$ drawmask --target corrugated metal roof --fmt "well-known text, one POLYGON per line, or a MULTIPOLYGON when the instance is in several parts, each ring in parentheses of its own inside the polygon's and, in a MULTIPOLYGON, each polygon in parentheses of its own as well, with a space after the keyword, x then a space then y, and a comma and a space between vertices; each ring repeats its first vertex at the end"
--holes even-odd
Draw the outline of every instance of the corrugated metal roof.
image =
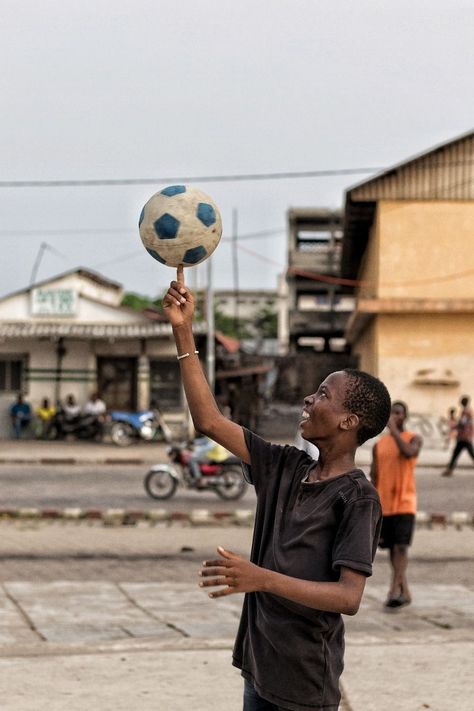
POLYGON ((354 202, 384 199, 474 199, 474 130, 466 134, 403 162, 382 173, 351 188, 347 193, 347 199, 354 202))
POLYGON ((344 230, 341 264, 341 275, 346 278, 355 278, 358 272, 359 265, 367 245, 370 227, 374 218, 377 200, 474 200, 474 130, 404 162, 351 188, 346 192, 344 230))
POLYGON ((121 291, 123 287, 120 283, 110 280, 99 273, 87 268, 81 267, 74 268, 42 280, 23 288, 8 293, 0 297, 0 300, 4 300, 20 294, 25 293, 54 281, 57 281, 73 274, 77 274, 95 283, 117 291, 121 291))
MULTIPOLYGON (((121 339, 148 338, 166 336, 171 336, 172 330, 170 324, 166 323, 153 322, 148 324, 113 324, 79 323, 37 322, 30 321, 26 322, 0 322, 0 338, 7 339, 19 338, 24 339, 51 337, 85 338, 94 340, 107 339, 121 339)), ((193 325, 194 332, 200 334, 206 333, 207 329, 205 322, 199 322, 193 325)))

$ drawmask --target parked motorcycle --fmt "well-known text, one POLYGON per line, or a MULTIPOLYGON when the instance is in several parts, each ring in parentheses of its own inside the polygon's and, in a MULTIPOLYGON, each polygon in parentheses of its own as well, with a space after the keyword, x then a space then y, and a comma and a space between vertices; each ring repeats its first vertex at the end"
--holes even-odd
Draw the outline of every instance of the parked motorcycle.
POLYGON ((147 494, 154 499, 163 500, 171 498, 179 486, 200 491, 213 491, 221 498, 227 500, 235 500, 241 498, 247 490, 247 483, 243 477, 240 460, 232 455, 219 462, 211 461, 199 464, 201 476, 197 481, 193 476, 188 462, 193 455, 193 450, 183 444, 174 444, 166 449, 171 463, 154 465, 145 476, 144 485, 147 494))
POLYGON ((159 410, 153 409, 136 412, 118 411, 109 412, 108 419, 109 432, 112 440, 117 446, 127 446, 138 440, 151 441, 162 440, 171 442, 171 432, 169 427, 164 420, 159 410))
POLYGON ((65 414, 63 410, 58 410, 51 422, 47 434, 47 439, 61 439, 69 435, 71 435, 79 439, 95 439, 103 435, 103 426, 97 416, 90 414, 80 414, 72 417, 65 414))

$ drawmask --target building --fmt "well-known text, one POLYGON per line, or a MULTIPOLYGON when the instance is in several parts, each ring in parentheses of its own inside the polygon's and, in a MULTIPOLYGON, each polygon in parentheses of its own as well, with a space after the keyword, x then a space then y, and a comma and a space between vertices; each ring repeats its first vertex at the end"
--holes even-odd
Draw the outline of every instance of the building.
POLYGON ((253 322, 258 318, 262 311, 269 310, 276 312, 277 304, 277 291, 268 289, 252 290, 246 289, 237 291, 231 290, 215 290, 214 294, 215 304, 217 308, 223 315, 247 322, 253 322))
POLYGON ((288 290, 288 322, 286 334, 280 333, 281 340, 287 338, 287 350, 294 352, 307 348, 319 351, 332 352, 339 352, 345 349, 344 333, 349 316, 354 307, 353 288, 341 285, 339 280, 342 239, 342 212, 337 210, 306 208, 290 209, 288 216, 288 263, 287 280, 288 290))
MULTIPOLYGON (((53 403, 71 392, 81 404, 85 402, 92 391, 99 389, 109 409, 124 409, 131 410, 147 408, 154 400, 169 418, 179 421, 184 418, 184 402, 175 347, 170 325, 160 316, 152 311, 142 313, 120 306, 124 291, 121 285, 87 269, 78 268, 0 298, 0 436, 10 436, 8 409, 18 391, 22 391, 35 408, 47 396, 53 403)), ((198 341, 206 331, 205 323, 195 323, 198 341)))
POLYGON ((444 415, 448 407, 455 405, 462 394, 474 394, 474 198, 474 133, 471 132, 424 153, 355 186, 346 193, 341 272, 343 278, 357 280, 357 303, 346 330, 346 337, 359 358, 360 367, 377 375, 387 384, 393 397, 406 400, 413 410, 444 415))

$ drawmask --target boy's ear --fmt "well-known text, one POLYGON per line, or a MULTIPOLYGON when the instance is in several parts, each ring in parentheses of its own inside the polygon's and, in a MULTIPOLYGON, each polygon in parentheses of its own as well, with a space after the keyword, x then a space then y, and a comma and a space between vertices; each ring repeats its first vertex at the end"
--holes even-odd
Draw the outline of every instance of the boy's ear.
POLYGON ((341 429, 348 431, 349 430, 357 429, 360 421, 358 416, 355 414, 349 414, 340 422, 341 429))

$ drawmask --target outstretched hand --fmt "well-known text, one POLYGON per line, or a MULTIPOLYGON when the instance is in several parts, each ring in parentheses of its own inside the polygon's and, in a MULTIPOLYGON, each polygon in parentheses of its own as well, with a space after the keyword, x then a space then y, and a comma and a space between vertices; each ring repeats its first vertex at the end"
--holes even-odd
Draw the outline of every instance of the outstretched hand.
POLYGON ((194 298, 192 294, 185 285, 183 265, 179 265, 177 269, 177 280, 171 282, 163 301, 163 310, 166 317, 173 326, 178 326, 192 322, 194 311, 194 298))
POLYGON ((236 554, 218 546, 217 551, 221 558, 214 560, 204 561, 199 575, 206 579, 198 583, 202 587, 220 587, 221 589, 209 593, 209 597, 215 598, 232 594, 260 591, 264 590, 267 571, 236 554))

